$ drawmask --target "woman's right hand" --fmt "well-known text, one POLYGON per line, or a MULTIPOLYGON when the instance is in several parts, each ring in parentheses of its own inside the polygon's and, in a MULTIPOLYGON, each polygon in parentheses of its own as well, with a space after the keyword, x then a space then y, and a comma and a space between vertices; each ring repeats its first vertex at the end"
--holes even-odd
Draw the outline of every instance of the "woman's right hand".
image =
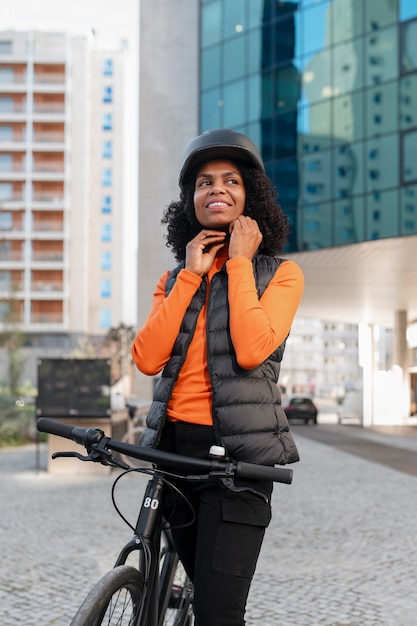
POLYGON ((225 232, 205 229, 204 229, 186 245, 186 260, 185 269, 201 277, 205 276, 209 271, 214 261, 217 252, 221 249, 225 242, 227 234, 225 232))

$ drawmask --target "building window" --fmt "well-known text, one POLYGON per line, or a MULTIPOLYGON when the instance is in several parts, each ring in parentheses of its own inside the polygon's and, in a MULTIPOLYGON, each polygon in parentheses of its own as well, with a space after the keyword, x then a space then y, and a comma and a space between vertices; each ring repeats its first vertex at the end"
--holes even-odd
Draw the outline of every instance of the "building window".
POLYGON ((111 242, 112 240, 112 228, 111 224, 104 224, 102 225, 101 234, 101 241, 104 242, 111 242))
POLYGON ((0 154, 0 171, 3 172, 11 172, 13 168, 13 159, 12 155, 6 154, 0 154))
POLYGON ((111 310, 107 309, 102 309, 100 312, 100 327, 103 328, 111 328, 111 310))
POLYGON ((408 183, 417 181, 417 131, 413 130, 402 135, 402 178, 404 183, 408 183))
POLYGON ((0 55, 8 55, 12 53, 12 41, 10 40, 0 40, 0 55))
POLYGON ((12 276, 10 271, 1 271, 0 274, 0 292, 9 291, 11 287, 12 281, 12 276))
POLYGON ((112 197, 110 196, 103 196, 101 202, 101 212, 105 214, 110 214, 112 211, 112 197))
POLYGON ((103 103, 112 103, 113 99, 113 88, 110 86, 104 86, 103 89, 103 94, 102 99, 103 103))
POLYGON ((111 280, 107 279, 102 279, 100 285, 100 296, 103 298, 110 298, 111 296, 111 280))
POLYGON ((0 126, 0 141, 12 141, 13 139, 13 128, 10 126, 0 126))
POLYGON ((2 67, 4 68, 0 68, 0 84, 12 84, 14 81, 14 73, 12 68, 6 68, 2 67))
POLYGON ((321 160, 317 160, 313 161, 306 161, 305 165, 306 169, 306 170, 311 171, 321 172, 322 170, 322 164, 321 160))
POLYGON ((307 183, 306 185, 306 189, 307 193, 317 195, 319 194, 323 194, 324 190, 324 185, 320 183, 307 183))
POLYGON ((102 130, 108 131, 113 129, 113 115, 110 113, 105 113, 103 116, 102 130))
POLYGON ((112 141, 104 141, 103 144, 102 153, 102 157, 106 159, 108 159, 112 158, 112 141))
POLYGON ((101 178, 101 182, 102 186, 108 187, 112 185, 112 170, 110 169, 104 168, 103 170, 102 168, 101 178))
POLYGON ((0 183, 0 200, 9 200, 13 198, 13 185, 10 183, 0 183))
POLYGON ((354 235, 354 233, 352 229, 348 228, 343 228, 342 231, 342 236, 343 240, 347 241, 351 241, 353 239, 354 235))
POLYGON ((5 113, 10 113, 14 112, 14 103, 13 98, 7 96, 3 96, 1 97, 0 98, 0 112, 5 113))
POLYGON ((7 302, 0 302, 0 321, 7 321, 10 316, 10 304, 7 302))
POLYGON ((8 231, 12 230, 13 224, 13 217, 11 212, 1 212, 0 215, 0 231, 8 231))
POLYGON ((106 271, 111 270, 112 263, 111 252, 107 251, 101 254, 101 270, 106 271))
POLYGON ((103 75, 106 76, 112 76, 113 74, 113 60, 108 58, 105 58, 103 62, 103 75))

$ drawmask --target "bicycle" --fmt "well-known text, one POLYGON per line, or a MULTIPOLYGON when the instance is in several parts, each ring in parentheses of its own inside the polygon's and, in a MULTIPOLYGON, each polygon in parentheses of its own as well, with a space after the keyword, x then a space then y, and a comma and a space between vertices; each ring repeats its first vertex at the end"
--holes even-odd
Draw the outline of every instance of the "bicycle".
POLYGON ((39 431, 67 438, 85 447, 88 455, 83 455, 78 452, 55 452, 51 458, 72 456, 83 461, 98 462, 106 466, 119 468, 124 471, 115 479, 112 492, 114 506, 125 521, 114 501, 114 488, 121 477, 130 472, 138 472, 150 475, 131 539, 121 550, 112 570, 105 574, 89 593, 74 617, 70 626, 128 625, 133 626, 193 626, 193 584, 183 572, 181 583, 175 580, 177 572, 181 570, 181 565, 173 543, 168 523, 163 516, 163 500, 168 489, 180 490, 170 482, 169 477, 191 481, 220 480, 226 487, 234 489, 234 478, 271 480, 291 484, 293 471, 289 468, 262 466, 230 459, 223 456, 222 450, 214 446, 209 459, 199 459, 129 444, 107 437, 101 429, 76 427, 42 417, 36 422, 39 431), (113 456, 112 451, 155 464, 149 468, 131 468, 117 457, 113 456), (176 475, 159 469, 158 464, 199 474, 176 475), (134 567, 125 563, 133 552, 138 552, 138 566, 134 567))

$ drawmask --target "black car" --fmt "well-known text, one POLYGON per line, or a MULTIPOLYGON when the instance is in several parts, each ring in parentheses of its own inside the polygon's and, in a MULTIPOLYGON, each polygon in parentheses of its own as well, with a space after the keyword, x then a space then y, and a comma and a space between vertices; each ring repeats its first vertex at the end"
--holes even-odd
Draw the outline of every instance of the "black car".
POLYGON ((317 418, 318 410, 310 397, 306 396, 294 396, 289 398, 287 402, 283 408, 286 414, 288 420, 301 420, 307 423, 317 424, 317 418))

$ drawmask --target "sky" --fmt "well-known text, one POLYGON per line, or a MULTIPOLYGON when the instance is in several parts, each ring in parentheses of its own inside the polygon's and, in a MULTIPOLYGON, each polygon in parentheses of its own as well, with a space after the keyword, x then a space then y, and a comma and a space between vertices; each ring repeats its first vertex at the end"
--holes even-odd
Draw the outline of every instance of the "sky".
POLYGON ((100 47, 116 44, 120 38, 126 38, 133 41, 137 40, 138 18, 138 6, 139 0, 72 0, 68 3, 61 0, 8 0, 0 3, 0 26, 2 30, 12 28, 21 30, 36 28, 41 30, 46 29, 71 30, 71 32, 84 34, 94 29, 96 33, 97 41, 100 47))
POLYGON ((125 205, 126 222, 125 227, 124 264, 128 287, 125 294, 125 319, 120 321, 130 324, 135 324, 136 314, 136 296, 132 281, 136 281, 137 213, 137 153, 136 142, 138 113, 138 91, 137 87, 138 69, 138 52, 139 0, 71 0, 67 2, 60 0, 0 0, 0 30, 33 30, 31 29, 62 31, 78 34, 88 35, 98 48, 119 48, 121 40, 127 40, 126 62, 125 119, 129 120, 125 134, 126 149, 125 154, 125 182, 126 186, 125 205))

